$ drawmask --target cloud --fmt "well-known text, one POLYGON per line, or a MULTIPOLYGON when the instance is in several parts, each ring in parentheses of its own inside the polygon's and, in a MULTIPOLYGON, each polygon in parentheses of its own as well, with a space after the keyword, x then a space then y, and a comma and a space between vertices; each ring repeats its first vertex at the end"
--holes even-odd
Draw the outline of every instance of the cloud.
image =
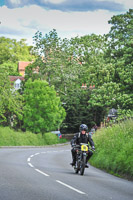
POLYGON ((27 6, 32 5, 37 5, 42 7, 47 10, 58 10, 68 12, 73 12, 71 11, 77 12, 81 12, 86 11, 84 12, 90 11, 101 10, 116 11, 120 11, 124 10, 123 4, 118 0, 118 3, 117 0, 5 0, 5 5, 9 8, 15 8, 27 6))
POLYGON ((14 35, 14 37, 17 36, 23 36, 21 35, 25 33, 21 31, 23 30, 17 30, 11 27, 3 27, 5 26, 1 27, 0 25, 0 31, 1 35, 8 35, 10 32, 10 35, 14 35))
POLYGON ((77 36, 81 36, 93 33, 98 34, 105 34, 109 32, 110 26, 109 24, 108 26, 108 20, 110 20, 113 14, 112 12, 100 10, 99 11, 77 12, 64 12, 56 10, 45 10, 42 8, 38 6, 34 5, 30 6, 26 6, 22 8, 18 8, 10 9, 5 6, 1 7, 0 8, 0 22, 1 20, 0 29, 0 36, 3 36, 12 38, 16 39, 20 39, 24 38, 28 40, 28 42, 32 43, 32 38, 35 34, 38 31, 43 32, 41 33, 45 34, 54 29, 56 29, 59 36, 63 38, 69 38, 77 36))
POLYGON ((115 0, 113 1, 121 4, 123 4, 123 5, 125 9, 126 10, 130 9, 128 8, 133 9, 133 0, 115 0))
MULTIPOLYGON (((123 11, 118 12, 106 10, 101 9, 92 11, 93 10, 85 11, 79 11, 69 12, 65 12, 61 10, 52 10, 46 9, 38 5, 30 5, 31 0, 8 0, 10 3, 10 7, 14 5, 19 5, 15 8, 10 8, 6 6, 0 7, 0 37, 2 36, 20 40, 23 38, 27 39, 28 43, 32 44, 33 41, 32 38, 38 30, 44 35, 55 28, 60 38, 66 38, 70 39, 72 37, 81 36, 93 33, 102 35, 109 32, 111 26, 108 22, 112 16, 119 14, 123 14, 123 11), (20 4, 26 4, 26 6, 20 7, 20 4)), ((32 0, 32 2, 49 3, 53 4, 57 6, 70 1, 68 0, 40 0, 38 1, 32 0)), ((121 3, 121 2, 129 9, 133 2, 129 0, 114 0, 117 4, 117 2, 121 3), (123 3, 128 3, 127 5, 123 3)), ((97 2, 104 2, 101 0, 97 0, 97 2)), ((81 1, 77 0, 77 3, 81 1)), ((83 3, 86 0, 82 0, 83 3)), ((96 0, 92 1, 96 3, 96 0)), ((106 3, 104 6, 106 7, 106 3)))

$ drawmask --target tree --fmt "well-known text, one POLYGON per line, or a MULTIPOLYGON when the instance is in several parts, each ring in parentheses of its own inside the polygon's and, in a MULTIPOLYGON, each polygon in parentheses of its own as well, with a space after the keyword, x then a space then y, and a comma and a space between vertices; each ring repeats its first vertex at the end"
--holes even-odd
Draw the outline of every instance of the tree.
POLYGON ((4 68, 1 68, 0 75, 0 121, 1 125, 6 126, 11 126, 15 128, 21 125, 22 115, 23 111, 22 110, 22 97, 17 91, 13 91, 11 87, 11 84, 8 77, 8 74, 4 68))
POLYGON ((114 67, 115 72, 113 81, 121 84, 121 92, 128 94, 132 94, 133 82, 133 69, 132 71, 133 63, 133 52, 132 48, 133 44, 133 9, 129 9, 127 13, 115 16, 113 16, 109 22, 109 24, 112 24, 111 30, 107 36, 109 41, 109 47, 105 55, 107 61, 112 63, 114 67))
POLYGON ((73 133, 79 131, 79 125, 83 123, 87 124, 89 128, 91 128, 93 123, 94 117, 93 118, 93 114, 88 108, 88 102, 90 93, 87 89, 87 91, 80 88, 77 88, 73 89, 69 88, 69 90, 67 94, 64 98, 64 107, 66 111, 66 118, 63 122, 61 129, 62 133, 63 131, 69 133, 73 133))
POLYGON ((104 105, 96 106, 96 102, 100 100, 98 98, 94 98, 97 93, 98 88, 102 86, 102 85, 111 81, 112 81, 113 75, 113 70, 111 64, 107 63, 106 62, 104 58, 104 54, 107 48, 107 44, 105 36, 102 36, 93 34, 91 35, 87 35, 80 38, 77 37, 72 39, 71 42, 73 46, 73 49, 80 63, 80 72, 78 75, 78 79, 80 84, 84 83, 85 84, 86 82, 87 89, 83 91, 86 93, 86 103, 84 100, 84 105, 82 105, 82 109, 80 110, 82 114, 82 118, 85 122, 84 115, 88 120, 87 124, 89 125, 89 129, 95 123, 99 125, 100 125, 100 122, 102 119, 106 109, 105 109, 104 105), (94 86, 95 90, 91 90, 90 86, 94 86), (93 92, 95 92, 93 98, 93 92), (83 108, 85 105, 85 111, 83 108), (93 103, 95 100, 95 104, 93 103))
POLYGON ((19 75, 18 72, 17 65, 18 67, 18 61, 22 60, 23 61, 30 61, 35 58, 35 55, 31 55, 34 54, 30 52, 32 52, 32 46, 27 46, 26 41, 25 39, 21 39, 21 40, 17 42, 15 39, 11 39, 3 37, 0 37, 0 69, 5 66, 8 71, 9 75, 19 75))
POLYGON ((38 58, 35 63, 31 66, 27 67, 26 73, 27 75, 26 79, 28 77, 36 78, 35 77, 31 71, 32 66, 38 66, 39 70, 39 76, 42 80, 46 80, 49 84, 50 85, 54 85, 56 90, 60 93, 66 93, 67 89, 70 85, 71 84, 72 86, 72 82, 75 82, 78 78, 77 72, 81 71, 80 70, 80 66, 77 59, 76 58, 73 53, 69 40, 59 38, 57 33, 55 29, 53 29, 53 30, 44 36, 43 36, 41 32, 37 32, 34 37, 35 44, 35 48, 34 49, 38 54, 38 58))
POLYGON ((78 78, 80 79, 81 83, 85 83, 89 86, 88 87, 91 85, 99 86, 106 82, 111 81, 112 79, 112 73, 110 69, 111 68, 111 64, 106 65, 108 64, 105 62, 104 55, 104 54, 107 48, 107 44, 105 36, 95 35, 96 34, 93 34, 89 35, 83 36, 79 38, 77 37, 72 39, 71 42, 73 46, 74 52, 76 55, 80 63, 80 69, 81 67, 80 73, 78 78))
POLYGON ((30 78, 25 84, 24 97, 25 102, 24 109, 24 128, 35 133, 44 133, 48 131, 54 130, 60 127, 60 125, 64 119, 65 117, 65 111, 63 107, 61 105, 60 99, 61 98, 57 97, 56 92, 53 87, 49 87, 48 83, 45 81, 40 80, 36 80, 32 82, 30 78))
POLYGON ((103 56, 104 62, 100 62, 104 67, 98 71, 100 77, 102 74, 105 75, 105 78, 98 80, 96 85, 96 89, 92 91, 89 102, 89 107, 93 108, 97 108, 97 112, 101 108, 101 117, 104 118, 104 116, 110 108, 114 108, 128 110, 133 110, 133 96, 132 92, 133 84, 133 72, 132 68, 133 64, 132 58, 133 54, 132 48, 133 34, 132 36, 133 28, 133 10, 128 10, 130 11, 125 14, 114 16, 112 18, 109 22, 112 26, 110 31, 107 35, 107 47, 104 52, 103 56))

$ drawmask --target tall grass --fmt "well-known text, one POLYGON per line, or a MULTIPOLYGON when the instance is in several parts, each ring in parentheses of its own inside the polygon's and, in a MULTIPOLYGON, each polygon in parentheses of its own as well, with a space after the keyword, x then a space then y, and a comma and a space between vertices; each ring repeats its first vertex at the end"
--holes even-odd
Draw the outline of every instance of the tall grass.
POLYGON ((64 139, 60 139, 54 134, 50 133, 46 133, 42 135, 43 134, 34 134, 30 132, 16 132, 8 127, 0 127, 0 146, 41 146, 55 144, 66 142, 66 140, 64 139))
POLYGON ((105 170, 114 174, 123 176, 128 177, 132 179, 133 175, 133 120, 129 120, 118 124, 111 126, 113 127, 103 128, 97 131, 93 137, 93 139, 95 143, 96 149, 96 153, 95 151, 94 155, 90 161, 91 164, 97 167, 105 170))

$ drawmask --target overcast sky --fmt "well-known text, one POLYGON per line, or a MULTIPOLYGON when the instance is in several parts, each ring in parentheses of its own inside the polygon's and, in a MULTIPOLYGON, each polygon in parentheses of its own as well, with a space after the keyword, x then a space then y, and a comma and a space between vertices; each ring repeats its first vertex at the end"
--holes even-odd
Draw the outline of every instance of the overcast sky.
POLYGON ((44 34, 44 35, 53 29, 56 29, 57 33, 61 38, 65 38, 65 37, 69 39, 76 36, 81 36, 94 33, 97 34, 104 34, 108 33, 110 29, 110 25, 108 24, 108 20, 110 20, 112 16, 126 13, 131 7, 133 10, 133 0, 0 0, 0 37, 2 36, 10 38, 19 40, 23 38, 27 39, 27 44, 32 44, 32 38, 38 30, 44 34))

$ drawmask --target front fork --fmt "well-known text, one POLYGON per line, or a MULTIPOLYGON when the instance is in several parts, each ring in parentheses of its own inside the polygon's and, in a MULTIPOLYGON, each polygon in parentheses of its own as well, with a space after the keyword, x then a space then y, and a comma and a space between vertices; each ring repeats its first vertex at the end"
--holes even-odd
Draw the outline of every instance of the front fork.
POLYGON ((76 165, 76 169, 78 167, 80 169, 82 165, 82 164, 86 164, 86 152, 81 152, 81 154, 77 154, 76 165))
POLYGON ((81 157, 81 166, 86 164, 86 159, 87 155, 86 152, 82 152, 81 157))

